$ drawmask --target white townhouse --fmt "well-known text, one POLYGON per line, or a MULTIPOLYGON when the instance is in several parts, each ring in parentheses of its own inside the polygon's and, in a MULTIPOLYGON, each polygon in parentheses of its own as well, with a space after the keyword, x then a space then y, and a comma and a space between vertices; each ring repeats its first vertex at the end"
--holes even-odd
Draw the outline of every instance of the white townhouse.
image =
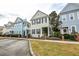
POLYGON ((6 35, 10 34, 10 29, 11 31, 13 27, 13 23, 12 22, 8 22, 8 24, 4 24, 4 28, 3 28, 2 32, 3 36, 5 33, 6 35))
POLYGON ((70 34, 74 32, 78 32, 79 34, 79 4, 77 3, 68 3, 62 10, 60 13, 60 21, 62 21, 62 24, 60 28, 62 34, 70 34))
POLYGON ((30 22, 31 20, 31 28, 30 26, 31 32, 31 36, 34 37, 41 37, 45 35, 48 36, 50 36, 50 30, 51 32, 49 22, 49 16, 43 12, 38 10, 35 14, 31 19, 30 22))
POLYGON ((6 24, 3 30, 3 34, 20 34, 23 38, 23 36, 27 36, 28 33, 29 35, 29 26, 30 28, 29 21, 28 23, 26 19, 22 19, 19 17, 17 17, 14 23, 10 22, 8 22, 7 26, 6 24))

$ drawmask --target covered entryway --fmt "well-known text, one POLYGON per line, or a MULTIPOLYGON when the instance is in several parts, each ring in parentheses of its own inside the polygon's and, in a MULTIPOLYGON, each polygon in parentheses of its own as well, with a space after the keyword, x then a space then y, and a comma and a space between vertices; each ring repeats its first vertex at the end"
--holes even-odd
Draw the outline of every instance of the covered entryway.
POLYGON ((48 27, 44 27, 43 26, 42 31, 43 36, 48 36, 48 27))

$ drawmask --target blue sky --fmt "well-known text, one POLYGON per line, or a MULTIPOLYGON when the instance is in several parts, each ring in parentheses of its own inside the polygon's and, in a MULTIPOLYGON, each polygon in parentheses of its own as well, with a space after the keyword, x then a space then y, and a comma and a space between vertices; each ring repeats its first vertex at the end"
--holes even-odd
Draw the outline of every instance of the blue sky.
MULTIPOLYGON (((22 17, 20 18, 25 18, 29 21, 31 17, 35 14, 37 10, 40 10, 48 14, 55 10, 55 12, 56 10, 58 14, 59 13, 61 9, 62 11, 63 7, 68 3, 58 3, 46 2, 42 1, 42 2, 39 1, 33 2, 33 0, 30 2, 31 1, 21 0, 7 0, 3 1, 5 0, 0 0, 0 26, 2 26, 7 23, 9 22, 7 21, 11 21, 14 22, 15 21, 17 16, 22 17)), ((34 0, 34 1, 35 1, 36 0, 34 0)))

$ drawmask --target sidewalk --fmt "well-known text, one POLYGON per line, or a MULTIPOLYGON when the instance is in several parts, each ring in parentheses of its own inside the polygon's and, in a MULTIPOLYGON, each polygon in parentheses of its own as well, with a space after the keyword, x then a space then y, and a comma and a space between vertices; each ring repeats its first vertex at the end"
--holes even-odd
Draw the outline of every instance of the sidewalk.
POLYGON ((64 41, 52 40, 48 40, 36 39, 29 39, 32 40, 41 41, 52 42, 63 43, 74 44, 79 44, 79 42, 71 41, 64 41))

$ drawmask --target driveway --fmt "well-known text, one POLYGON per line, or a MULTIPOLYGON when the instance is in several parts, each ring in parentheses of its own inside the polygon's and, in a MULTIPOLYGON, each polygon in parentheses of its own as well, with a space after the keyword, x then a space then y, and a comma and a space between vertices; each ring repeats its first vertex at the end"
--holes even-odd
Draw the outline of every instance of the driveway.
POLYGON ((4 39, 5 40, 0 40, 0 56, 30 56, 29 48, 28 43, 28 41, 26 40, 16 40, 4 39))

